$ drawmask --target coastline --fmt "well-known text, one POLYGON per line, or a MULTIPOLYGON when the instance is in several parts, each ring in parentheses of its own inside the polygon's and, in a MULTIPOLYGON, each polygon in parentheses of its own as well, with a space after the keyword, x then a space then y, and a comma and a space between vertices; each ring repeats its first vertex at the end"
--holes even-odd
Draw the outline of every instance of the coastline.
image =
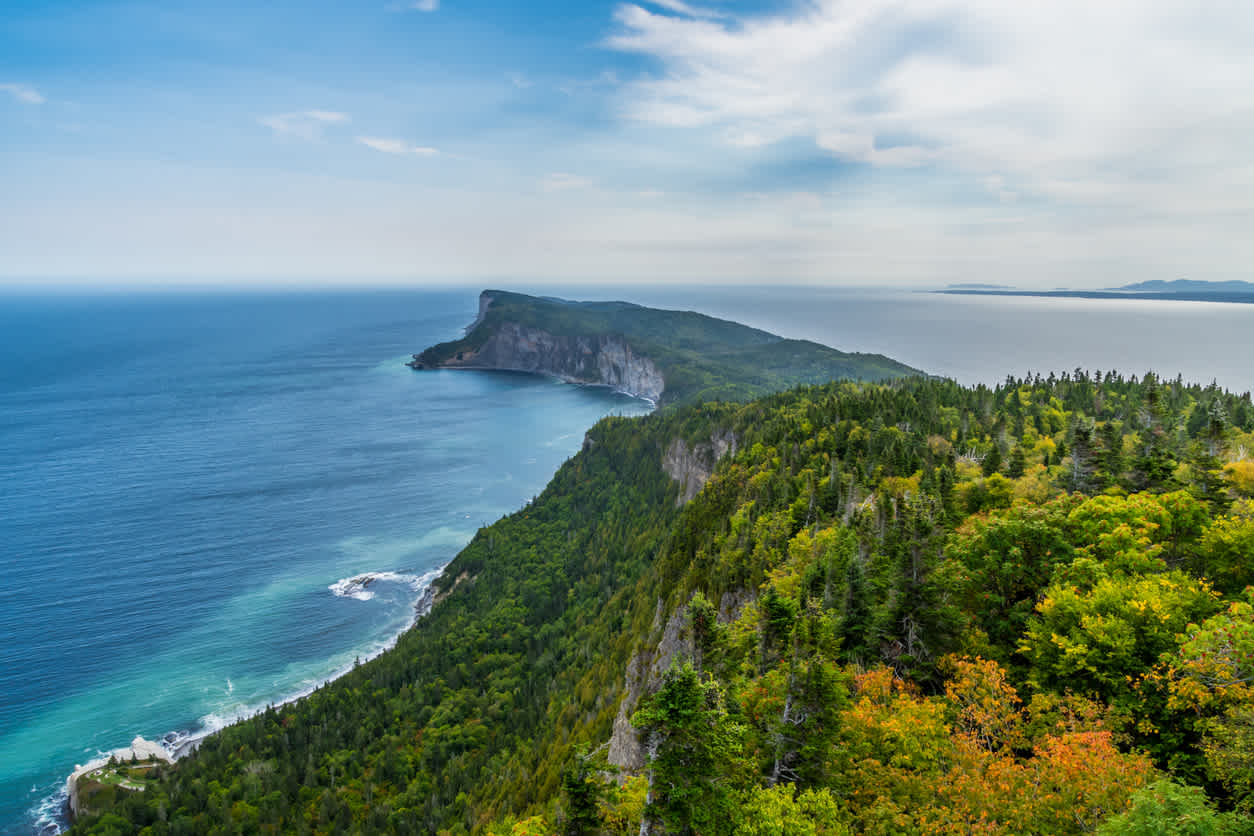
MULTIPOLYGON (((411 362, 406 364, 418 371, 463 371, 488 372, 529 375, 547 378, 563 384, 589 388, 606 390, 648 403, 655 411, 658 407, 658 400, 645 395, 612 384, 578 379, 552 370, 535 370, 494 366, 466 365, 442 365, 427 367, 420 367, 411 362)), ((415 362, 420 355, 414 354, 415 362)))
POLYGON ((92 365, 73 364, 50 378, 33 366, 14 381, 30 387, 31 423, 12 426, 19 476, 6 506, 16 513, 11 647, 21 660, 0 703, 0 834, 27 836, 60 818, 66 778, 74 769, 129 743, 137 733, 159 744, 167 731, 180 731, 179 758, 226 724, 288 701, 345 674, 358 657, 369 660, 407 626, 418 595, 407 586, 380 583, 370 604, 332 598, 325 585, 368 568, 418 573, 452 558, 481 525, 518 509, 540 492, 594 423, 606 414, 638 415, 653 407, 601 391, 553 387, 547 379, 423 380, 401 364, 420 346, 447 338, 471 321, 460 294, 408 290, 393 293, 225 295, 209 307, 183 299, 120 299, 108 317, 89 317, 64 345, 53 337, 59 303, 38 308, 41 340, 29 344, 37 359, 70 345, 83 348, 92 365), (179 337, 168 341, 109 342, 119 322, 139 334, 152 323, 166 323, 179 337), (483 437, 468 443, 461 416, 473 416, 483 437), (173 509, 151 517, 132 512, 148 502, 173 509), (254 313, 282 327, 253 329, 254 313), (133 432, 151 419, 159 434, 133 432))
POLYGON ((221 725, 189 731, 169 731, 158 741, 152 741, 138 735, 126 746, 103 752, 85 764, 75 764, 74 770, 67 776, 59 793, 49 801, 55 801, 55 817, 34 822, 38 834, 58 834, 64 832, 73 822, 74 789, 77 781, 85 775, 107 765, 112 757, 122 762, 134 756, 140 760, 155 759, 167 764, 173 764, 194 752, 204 740, 231 726, 270 709, 294 703, 349 673, 359 665, 370 661, 394 648, 400 637, 414 627, 420 619, 429 613, 439 597, 434 584, 449 564, 445 563, 418 576, 415 586, 417 596, 412 606, 410 618, 401 629, 366 655, 358 657, 353 663, 336 670, 324 679, 307 686, 274 702, 242 709, 221 725))
POLYGON ((1037 290, 989 289, 950 289, 922 291, 922 292, 949 295, 1029 297, 1118 300, 1180 301, 1243 304, 1254 304, 1254 293, 1211 291, 1207 292, 1187 291, 1163 291, 1159 292, 1129 291, 1037 290))

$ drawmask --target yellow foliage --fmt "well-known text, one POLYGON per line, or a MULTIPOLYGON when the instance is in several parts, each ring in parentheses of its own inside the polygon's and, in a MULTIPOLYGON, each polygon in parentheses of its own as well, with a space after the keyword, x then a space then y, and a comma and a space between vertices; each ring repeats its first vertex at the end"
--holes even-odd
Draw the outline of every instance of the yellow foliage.
POLYGON ((599 810, 605 831, 616 836, 627 836, 638 832, 647 795, 648 781, 646 776, 627 777, 620 785, 612 787, 600 803, 599 810))
POLYGON ((956 474, 959 481, 972 481, 982 477, 982 472, 980 464, 975 462, 963 459, 959 459, 956 463, 956 474))
POLYGON ((942 665, 953 671, 945 686, 946 698, 956 710, 958 731, 983 748, 990 750, 1016 745, 1020 736, 1021 717, 1019 708, 1021 701, 1016 690, 1008 681, 1006 671, 996 662, 980 658, 950 657, 942 660, 942 665))
POLYGON ((1246 497, 1254 497, 1254 460, 1248 459, 1244 459, 1224 465, 1223 471, 1231 489, 1240 495, 1246 497))
POLYGON ((1042 504, 1060 492, 1050 477, 1044 465, 1036 464, 1029 467, 1022 476, 1014 481, 1013 492, 1015 500, 1031 502, 1037 504, 1042 504))
POLYGON ((917 496, 919 492, 919 485, 921 477, 921 472, 917 472, 909 477, 888 477, 882 480, 880 488, 885 495, 900 499, 908 496, 917 496))
POLYGON ((550 836, 558 830, 549 824, 545 816, 538 815, 518 822, 513 826, 510 832, 511 836, 550 836))
POLYGON ((942 767, 950 747, 949 726, 945 723, 943 703, 918 697, 912 688, 889 669, 881 667, 855 677, 855 702, 844 718, 848 753, 856 754, 857 770, 870 772, 865 776, 868 786, 893 782, 898 778, 909 778, 900 773, 934 773, 942 767), (882 765, 891 768, 884 772, 882 765))
POLYGON ((939 459, 944 459, 953 448, 951 442, 939 435, 931 435, 927 437, 927 442, 930 452, 939 459))

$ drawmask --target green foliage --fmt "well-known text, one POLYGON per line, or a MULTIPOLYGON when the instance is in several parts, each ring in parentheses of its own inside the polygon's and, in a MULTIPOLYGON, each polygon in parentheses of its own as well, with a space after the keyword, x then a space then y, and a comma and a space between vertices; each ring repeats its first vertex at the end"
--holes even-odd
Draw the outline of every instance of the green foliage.
POLYGON ((732 789, 741 782, 744 765, 740 751, 745 729, 728 716, 721 687, 711 679, 705 679, 689 664, 668 671, 659 690, 645 700, 631 721, 643 734, 649 754, 650 799, 644 816, 658 821, 671 833, 729 833, 734 817, 734 797, 732 789))
POLYGON ((696 591, 688 604, 688 617, 693 639, 697 667, 701 667, 702 659, 718 651, 722 642, 724 630, 718 621, 716 609, 701 592, 696 591))
MULTIPOLYGON (((960 596, 965 609, 974 615, 976 625, 984 634, 990 647, 1003 654, 1014 649, 1036 604, 1039 591, 1047 585, 1055 569, 1069 564, 1074 557, 1068 514, 1077 503, 1072 497, 1064 497, 1042 505, 1023 504, 1001 511, 971 517, 951 535, 946 546, 946 583, 960 596)), ((1001 661, 1010 661, 1004 654, 1001 661)))
POLYGON ((1196 572, 1207 577, 1213 581, 1217 589, 1229 594, 1239 593, 1248 586, 1254 585, 1254 518, 1246 517, 1225 516, 1217 519, 1209 526, 1198 545, 1192 565, 1196 572))
POLYGON ((594 770, 586 747, 580 747, 576 751, 562 779, 562 788, 565 801, 565 833, 569 836, 585 836, 599 831, 601 820, 599 810, 600 802, 605 790, 594 770))
POLYGON ((795 786, 783 785, 767 788, 753 787, 743 800, 736 818, 735 836, 846 836, 852 832, 844 821, 838 802, 828 790, 806 790, 798 793, 795 786))
POLYGON ((1246 816, 1254 816, 1254 707, 1247 703, 1229 708, 1223 716, 1210 722, 1204 743, 1204 750, 1210 775, 1221 783, 1229 792, 1237 808, 1246 816))
POLYGON ((1159 780, 1140 789, 1132 796, 1130 809, 1107 820, 1097 830, 1098 836, 1225 836, 1242 832, 1231 816, 1218 813, 1201 788, 1182 785, 1172 780, 1159 780))
MULTIPOLYGON (((1177 809, 1135 790, 1159 777, 1142 747, 1178 781, 1204 782, 1224 809, 1250 805, 1254 768, 1248 601, 1234 600, 1249 570, 1249 516, 1240 502, 1217 518, 1213 479, 1196 474, 1189 452, 1254 428, 1249 399, 1206 388, 1080 372, 968 389, 940 379, 805 387, 743 404, 706 403, 600 423, 536 501, 480 531, 439 580, 440 602, 392 650, 296 703, 269 710, 206 740, 199 752, 76 824, 76 832, 220 833, 577 832, 637 833, 640 827, 710 833, 1078 833, 1126 810, 1134 824, 1177 809), (660 465, 676 438, 694 446, 716 438, 736 442, 697 498, 677 508, 677 489, 660 465), (607 776, 583 753, 604 750, 621 707, 655 751, 646 776, 607 776), (1009 454, 1009 464, 985 477, 981 465, 993 448, 1009 454), (1217 433, 1209 416, 1220 407, 1231 422, 1217 433)), ((676 319, 677 339, 738 339, 737 332, 688 333, 676 319)), ((1227 500, 1244 484, 1226 475, 1227 500)))
POLYGON ((1030 680, 1036 687, 1051 690, 1070 690, 1111 700, 1130 699, 1132 679, 1148 672, 1163 653, 1176 647, 1176 637, 1190 624, 1211 615, 1220 605, 1208 585, 1177 570, 1151 575, 1103 575, 1099 567, 1096 579, 1089 589, 1064 583, 1049 586, 1037 607, 1037 617, 1030 622, 1020 646, 1031 666, 1030 680))

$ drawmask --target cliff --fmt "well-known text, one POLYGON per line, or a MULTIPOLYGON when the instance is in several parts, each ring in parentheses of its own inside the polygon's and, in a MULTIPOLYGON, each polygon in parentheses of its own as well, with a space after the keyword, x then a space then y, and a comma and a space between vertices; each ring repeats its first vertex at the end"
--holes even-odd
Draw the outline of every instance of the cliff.
POLYGON ((725 431, 712 434, 709 442, 700 442, 690 445, 681 438, 675 439, 666 450, 662 463, 663 471, 681 486, 675 505, 681 506, 692 500, 700 491, 711 477, 719 461, 730 452, 734 455, 739 441, 734 434, 725 431))
POLYGON ((664 405, 715 399, 741 401, 801 384, 823 383, 835 379, 882 380, 920 374, 916 370, 879 355, 848 353, 807 341, 790 340, 756 329, 693 312, 655 309, 624 302, 579 302, 490 290, 481 293, 477 315, 461 339, 435 345, 416 355, 410 365, 416 369, 468 369, 514 371, 549 375, 573 383, 602 385, 664 405))
MULTIPOLYGON (((665 388, 665 379, 651 360, 639 354, 621 337, 608 335, 588 336, 556 335, 538 328, 525 326, 515 322, 503 322, 478 347, 459 350, 450 357, 432 361, 418 354, 410 365, 416 369, 449 368, 515 371, 549 375, 571 383, 609 386, 630 395, 658 402, 665 388)), ((482 319, 482 302, 480 318, 469 330, 474 329, 482 319)))

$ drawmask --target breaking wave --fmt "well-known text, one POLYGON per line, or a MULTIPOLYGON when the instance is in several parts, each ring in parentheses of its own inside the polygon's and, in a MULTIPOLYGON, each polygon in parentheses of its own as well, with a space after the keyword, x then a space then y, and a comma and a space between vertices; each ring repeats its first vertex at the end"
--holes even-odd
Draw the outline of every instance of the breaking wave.
POLYGON ((373 599, 376 593, 370 588, 377 583, 393 583, 406 584, 416 592, 421 592, 426 585, 438 575, 434 572, 429 572, 422 575, 414 575, 386 571, 382 572, 368 572, 339 580, 327 587, 336 597, 344 597, 365 601, 373 599))

